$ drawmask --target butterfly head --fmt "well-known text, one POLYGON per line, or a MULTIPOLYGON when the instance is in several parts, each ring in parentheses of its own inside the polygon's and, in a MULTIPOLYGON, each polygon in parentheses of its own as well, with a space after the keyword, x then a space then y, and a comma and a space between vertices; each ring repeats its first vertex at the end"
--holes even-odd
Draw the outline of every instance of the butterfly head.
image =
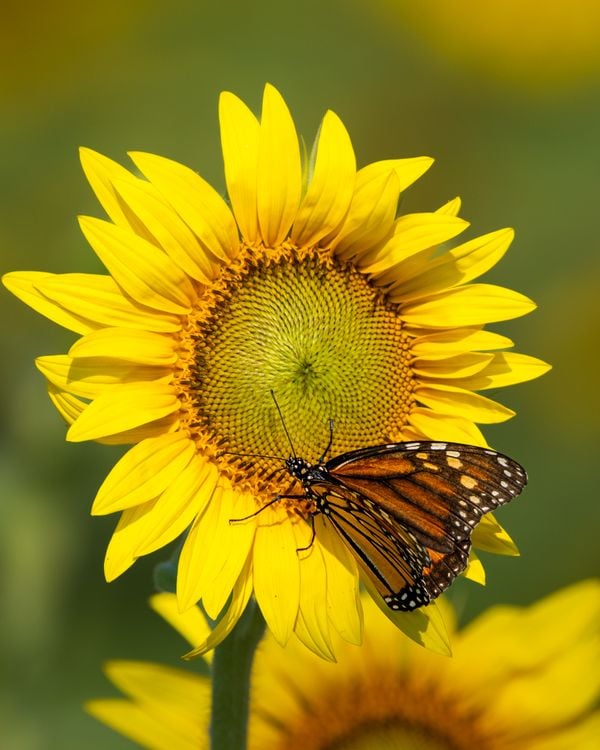
POLYGON ((286 459, 285 464, 288 471, 292 476, 304 483, 308 479, 312 466, 304 459, 293 456, 286 459))

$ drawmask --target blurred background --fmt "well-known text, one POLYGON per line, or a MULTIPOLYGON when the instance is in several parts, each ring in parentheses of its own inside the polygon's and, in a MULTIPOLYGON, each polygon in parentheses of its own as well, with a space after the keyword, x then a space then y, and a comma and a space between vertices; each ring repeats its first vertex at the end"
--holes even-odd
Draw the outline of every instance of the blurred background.
MULTIPOLYGON (((485 556, 489 588, 461 581, 452 590, 463 623, 496 602, 524 604, 597 571, 598 477, 597 440, 598 388, 595 370, 599 352, 597 207, 600 158, 600 6, 594 0, 569 2, 431 3, 344 0, 288 2, 105 1, 4 2, 0 39, 0 270, 103 271, 77 228, 76 214, 103 215, 80 170, 77 148, 85 144, 126 164, 126 150, 145 150, 178 159, 224 190, 217 117, 218 92, 231 89, 258 111, 264 82, 271 81, 286 98, 300 131, 310 143, 326 108, 336 110, 349 129, 360 165, 383 158, 431 155, 436 165, 403 197, 402 211, 427 211, 460 194, 471 237, 508 225, 518 232, 510 253, 484 280, 515 288, 536 300, 540 308, 528 317, 494 327, 517 341, 517 349, 552 362, 554 369, 540 380, 487 394, 518 410, 516 419, 484 431, 492 445, 519 459, 530 472, 530 488, 510 510, 498 514, 521 548, 521 559, 485 556)), ((185 644, 145 606, 152 589, 152 568, 165 554, 143 559, 119 580, 108 586, 102 576, 103 553, 116 518, 89 518, 89 508, 99 484, 122 451, 95 444, 65 444, 65 427, 51 405, 32 359, 40 354, 65 353, 74 338, 0 290, 2 367, 0 429, 0 593, 0 738, 6 750, 133 748, 80 710, 84 699, 115 694, 100 672, 101 662, 112 657, 177 662, 185 644)))

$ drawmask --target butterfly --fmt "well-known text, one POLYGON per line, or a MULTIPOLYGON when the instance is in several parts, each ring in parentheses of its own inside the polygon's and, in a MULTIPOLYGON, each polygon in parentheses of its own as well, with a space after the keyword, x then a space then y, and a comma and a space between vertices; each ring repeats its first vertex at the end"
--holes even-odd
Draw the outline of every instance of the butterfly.
POLYGON ((284 460, 288 473, 301 484, 303 495, 287 495, 278 497, 302 497, 312 502, 313 540, 315 515, 323 514, 351 550, 361 569, 390 608, 396 611, 411 611, 427 604, 442 593, 466 567, 471 547, 471 533, 485 514, 510 501, 520 494, 527 482, 526 472, 516 461, 490 449, 450 442, 417 441, 374 446, 346 452, 324 462, 328 449, 314 465, 294 455, 284 460))

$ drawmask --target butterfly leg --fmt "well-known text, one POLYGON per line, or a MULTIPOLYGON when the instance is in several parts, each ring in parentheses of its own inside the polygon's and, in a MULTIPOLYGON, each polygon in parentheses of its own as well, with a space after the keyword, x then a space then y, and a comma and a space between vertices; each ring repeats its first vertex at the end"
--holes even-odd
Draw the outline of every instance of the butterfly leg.
POLYGON ((315 512, 310 514, 311 531, 311 538, 309 544, 303 547, 297 548, 296 551, 297 553, 309 550, 312 546, 314 542, 316 534, 315 525, 314 521, 315 517, 319 511, 315 512))
POLYGON ((238 523, 246 521, 257 516, 264 511, 264 510, 282 499, 303 499, 306 497, 303 495, 291 495, 281 494, 276 496, 256 511, 244 517, 232 519, 228 519, 230 524, 238 523))

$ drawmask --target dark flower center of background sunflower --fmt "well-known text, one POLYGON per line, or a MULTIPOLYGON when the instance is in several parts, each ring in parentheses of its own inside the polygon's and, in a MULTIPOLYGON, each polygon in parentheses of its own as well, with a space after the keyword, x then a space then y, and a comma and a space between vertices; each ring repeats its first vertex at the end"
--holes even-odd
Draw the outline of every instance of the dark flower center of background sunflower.
MULTIPOLYGON (((319 684, 318 695, 306 695, 298 688, 299 708, 288 717, 277 750, 370 750, 374 748, 405 750, 489 750, 504 747, 500 734, 496 737, 486 727, 489 717, 458 692, 449 693, 443 682, 439 685, 417 673, 413 675, 405 674, 386 663, 375 660, 368 671, 347 673, 345 682, 326 678, 319 684)), ((260 712, 267 722, 280 727, 282 723, 280 717, 273 714, 268 706, 261 707, 260 712)))
MULTIPOLYGON (((240 454, 257 453, 288 457, 291 451, 270 392, 275 394, 297 454, 313 461, 323 452, 329 437, 328 420, 334 419, 334 453, 393 439, 404 425, 412 399, 412 378, 409 366, 409 342, 394 306, 353 267, 312 252, 299 259, 292 251, 277 259, 250 260, 238 271, 227 270, 212 294, 205 317, 199 323, 193 374, 196 412, 199 422, 219 449, 240 454)), ((274 462, 255 462, 255 468, 271 472, 274 462)))

